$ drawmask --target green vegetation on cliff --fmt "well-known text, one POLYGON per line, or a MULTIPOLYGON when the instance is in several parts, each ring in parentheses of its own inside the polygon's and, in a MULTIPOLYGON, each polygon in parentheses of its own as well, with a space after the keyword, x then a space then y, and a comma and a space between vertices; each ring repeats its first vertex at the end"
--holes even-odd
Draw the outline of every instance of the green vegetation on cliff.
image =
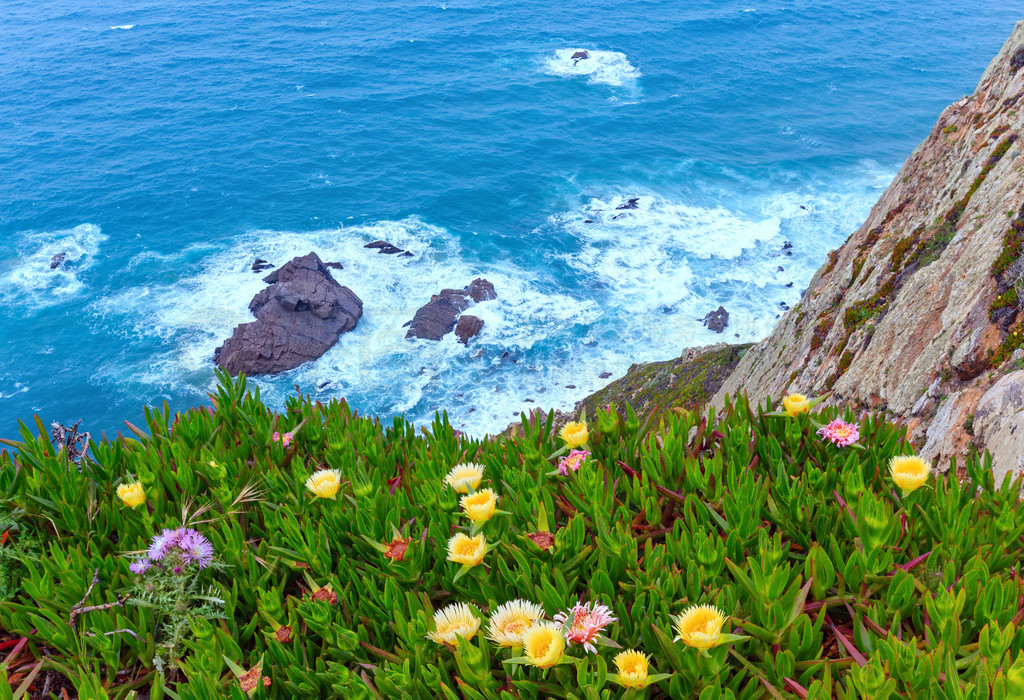
MULTIPOLYGON (((683 410, 646 422, 608 410, 562 432, 575 448, 576 468, 558 469, 567 447, 546 422, 524 420, 522 438, 474 440, 455 433, 443 415, 421 432, 399 419, 388 425, 355 415, 344 403, 321 404, 296 395, 278 415, 225 375, 210 407, 177 414, 151 409, 133 437, 94 443, 78 465, 52 446, 40 421, 0 454, 0 545, 21 567, 0 608, 0 698, 37 697, 43 688, 78 688, 79 697, 196 700, 263 698, 585 699, 636 698, 842 698, 1015 698, 1024 696, 1024 637, 1020 481, 995 485, 987 461, 967 460, 962 478, 932 475, 917 457, 905 457, 906 477, 888 474, 894 457, 912 453, 902 427, 848 412, 820 436, 817 426, 837 418, 835 409, 792 417, 737 401, 713 422, 683 410)), ((807 411, 811 402, 790 398, 786 409, 807 411)))
POLYGON ((639 414, 646 416, 676 407, 699 412, 709 401, 736 366, 751 344, 727 345, 723 344, 693 358, 686 356, 667 361, 644 363, 631 366, 626 375, 584 399, 577 407, 585 416, 595 416, 599 410, 611 404, 618 406, 632 405, 639 414))

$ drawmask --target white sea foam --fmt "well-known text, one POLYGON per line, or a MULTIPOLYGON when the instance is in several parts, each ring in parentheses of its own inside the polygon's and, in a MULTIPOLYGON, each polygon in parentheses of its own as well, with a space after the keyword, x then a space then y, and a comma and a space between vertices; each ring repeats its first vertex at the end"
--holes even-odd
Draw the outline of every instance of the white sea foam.
POLYGON ((126 344, 146 347, 133 367, 115 360, 101 370, 99 381, 142 383, 147 394, 192 395, 199 401, 213 382, 212 353, 239 323, 252 321, 247 303, 266 283, 249 269, 256 256, 278 264, 313 250, 324 260, 344 263, 344 270, 331 273, 364 300, 364 315, 355 330, 346 334, 323 357, 280 376, 256 380, 269 404, 279 406, 294 384, 322 400, 345 397, 360 411, 384 417, 404 411, 416 423, 430 422, 434 411, 446 409, 454 426, 476 435, 501 430, 522 411, 537 407, 568 408, 609 381, 598 376, 604 370, 617 379, 635 362, 667 359, 686 347, 722 341, 756 341, 769 333, 785 305, 793 305, 824 255, 858 225, 877 193, 859 183, 847 192, 770 193, 745 199, 742 207, 700 206, 655 192, 610 192, 577 209, 553 217, 536 234, 565 242, 527 270, 502 262, 469 262, 454 233, 414 218, 311 232, 251 231, 225 248, 210 243, 168 255, 140 254, 127 264, 129 272, 147 267, 180 272, 180 280, 132 288, 92 304, 108 328, 127 327, 126 344), (404 325, 432 294, 446 287, 462 287, 478 275, 493 281, 499 296, 468 311, 486 321, 482 333, 465 348, 451 334, 439 342, 406 339, 404 325), (707 329, 697 320, 721 304, 730 311, 729 327, 721 336, 707 329), (362 246, 380 238, 415 253, 411 258, 382 255, 362 246), (631 197, 638 197, 636 209, 616 209, 631 197), (784 241, 793 243, 793 256, 785 255, 784 241))
MULTIPOLYGON (((598 320, 601 312, 595 303, 546 290, 533 274, 502 264, 479 266, 464 262, 457 239, 447 231, 413 218, 316 232, 252 231, 227 249, 208 253, 187 249, 174 264, 186 273, 180 281, 165 286, 135 287, 94 303, 92 309, 114 327, 127 323, 132 328, 127 341, 143 343, 157 335, 166 349, 134 368, 113 364, 103 370, 111 382, 128 375, 135 381, 170 392, 202 394, 212 383, 212 353, 238 324, 253 321, 247 303, 266 283, 249 269, 256 256, 277 264, 314 250, 325 261, 341 261, 345 269, 332 273, 340 283, 351 288, 364 301, 364 314, 354 331, 346 334, 325 356, 274 379, 258 380, 265 396, 273 403, 281 401, 295 383, 323 398, 350 396, 354 404, 379 415, 407 411, 411 419, 430 420, 435 409, 456 406, 456 426, 477 433, 504 428, 529 394, 540 396, 551 382, 559 382, 560 369, 548 368, 543 373, 513 359, 529 354, 534 345, 573 335, 575 328, 598 320), (404 325, 431 295, 446 287, 461 288, 478 276, 485 276, 497 289, 499 299, 474 306, 471 312, 485 320, 483 332, 467 347, 458 344, 453 334, 438 342, 405 339, 404 325), (376 239, 384 239, 415 254, 412 258, 383 255, 362 246, 376 239), (190 267, 184 262, 199 255, 200 261, 190 267), (456 392, 464 394, 457 402, 451 396, 456 392)), ((573 397, 561 396, 555 400, 570 403, 573 397)), ((129 267, 146 264, 134 259, 129 267)))
POLYGON ((15 381, 8 375, 0 375, 0 399, 5 399, 13 397, 19 394, 27 392, 30 388, 19 382, 15 381))
MULTIPOLYGON (((93 264, 100 246, 106 239, 98 226, 86 223, 72 229, 22 233, 15 236, 10 256, 5 260, 0 257, 0 303, 20 303, 30 315, 36 309, 70 302, 80 297, 86 288, 82 276, 93 264), (65 254, 64 263, 55 269, 50 269, 51 259, 61 253, 65 254)), ((0 256, 8 255, 0 248, 0 256)))
POLYGON ((625 54, 620 52, 574 48, 558 49, 554 55, 548 58, 545 64, 546 73, 562 77, 586 76, 590 82, 619 87, 634 85, 641 76, 641 72, 629 62, 625 54), (573 59, 572 55, 585 50, 590 57, 582 59, 573 59))
POLYGON ((131 24, 124 25, 118 25, 108 27, 112 30, 128 30, 132 29, 137 25, 131 24))

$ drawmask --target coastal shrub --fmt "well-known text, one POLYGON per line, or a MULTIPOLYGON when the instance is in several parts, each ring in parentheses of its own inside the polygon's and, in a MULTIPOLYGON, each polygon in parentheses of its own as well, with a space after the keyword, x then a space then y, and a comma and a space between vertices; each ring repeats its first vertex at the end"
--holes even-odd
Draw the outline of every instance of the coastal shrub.
POLYGON ((646 421, 629 409, 603 408, 588 425, 569 424, 555 435, 551 416, 524 419, 522 437, 477 440, 456 432, 442 413, 428 428, 361 417, 344 402, 324 404, 296 395, 276 414, 245 383, 222 375, 209 405, 172 415, 167 407, 146 409, 144 426, 128 425, 129 436, 92 443, 78 465, 53 448, 38 418, 0 453, 1 547, 38 547, 19 561, 19 588, 0 607, 0 699, 39 692, 46 674, 61 674, 86 698, 558 698, 1012 698, 1024 696, 1024 577, 1021 572, 1024 512, 1019 503, 1020 481, 995 484, 987 455, 938 474, 916 456, 903 428, 874 415, 825 409, 799 394, 785 398, 782 410, 737 399, 718 418, 680 409, 646 421))

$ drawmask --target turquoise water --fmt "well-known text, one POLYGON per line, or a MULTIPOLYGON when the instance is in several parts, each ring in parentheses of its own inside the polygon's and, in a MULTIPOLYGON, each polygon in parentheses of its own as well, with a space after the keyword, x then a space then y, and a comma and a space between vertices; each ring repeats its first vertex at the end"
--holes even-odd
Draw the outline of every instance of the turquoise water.
POLYGON ((70 12, 65 2, 6 0, 0 17, 0 434, 14 434, 17 419, 78 420, 97 433, 140 420, 142 405, 168 401, 175 411, 204 401, 213 379, 212 352, 248 314, 247 302, 264 284, 248 268, 257 256, 278 264, 311 250, 346 267, 335 276, 364 300, 365 316, 322 360, 258 383, 266 400, 279 405, 295 386, 320 398, 345 397, 362 412, 424 420, 446 407, 455 425, 476 433, 503 428, 519 411, 540 405, 565 408, 636 362, 673 356, 689 345, 763 338, 786 303, 792 306, 824 257, 863 221, 877 197, 946 105, 970 91, 1024 9, 1016 3, 784 2, 498 2, 483 0, 324 2, 81 2, 70 12), (477 275, 493 281, 500 299, 475 307, 487 325, 471 344, 405 340, 402 325, 438 289, 463 286, 477 275), (733 315, 725 336, 714 335, 695 320, 723 303, 733 315), (378 237, 415 252, 398 260, 361 248, 378 237), (615 205, 638 196, 640 208, 613 220, 615 205), (68 269, 50 272, 48 260, 67 251, 68 269), (574 66, 569 55, 586 48, 592 58, 574 66))

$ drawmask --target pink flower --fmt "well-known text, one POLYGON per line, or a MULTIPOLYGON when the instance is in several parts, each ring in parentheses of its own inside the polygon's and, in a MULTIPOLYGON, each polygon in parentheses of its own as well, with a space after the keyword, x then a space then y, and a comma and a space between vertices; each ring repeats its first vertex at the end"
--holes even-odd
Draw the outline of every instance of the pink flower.
POLYGON ((282 434, 276 431, 272 435, 272 441, 276 442, 280 441, 285 449, 288 448, 294 436, 292 432, 286 432, 282 434))
POLYGON ((572 450, 569 455, 561 459, 558 468, 561 475, 567 475, 570 468, 575 472, 579 470, 582 464, 589 456, 590 452, 582 450, 572 450))
POLYGON ((583 604, 578 603, 565 613, 559 613, 554 616, 554 621, 562 626, 562 632, 570 647, 573 642, 582 644, 585 650, 594 653, 598 652, 593 642, 608 624, 618 620, 611 613, 610 607, 595 604, 591 610, 591 603, 583 604))
POLYGON ((858 427, 852 423, 847 423, 840 419, 836 419, 827 425, 817 430, 818 434, 840 447, 850 446, 859 439, 859 434, 858 427))

